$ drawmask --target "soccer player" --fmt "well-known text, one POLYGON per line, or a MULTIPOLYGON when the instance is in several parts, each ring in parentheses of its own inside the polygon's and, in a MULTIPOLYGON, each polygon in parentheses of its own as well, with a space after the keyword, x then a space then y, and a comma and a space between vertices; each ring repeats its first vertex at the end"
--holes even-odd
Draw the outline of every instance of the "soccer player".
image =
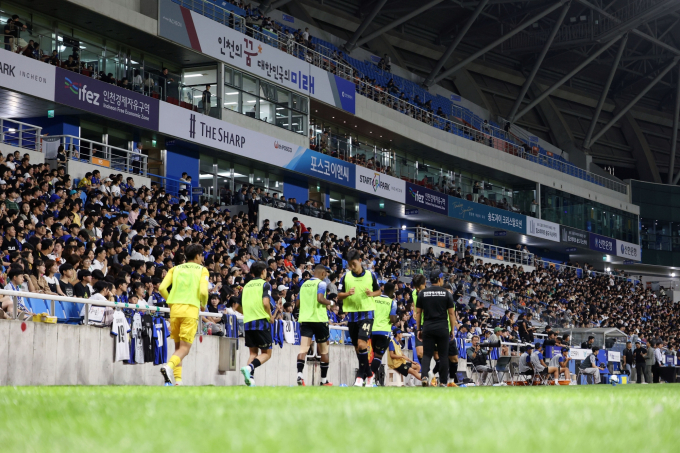
MULTIPOLYGON (((394 299, 395 286, 394 283, 389 282, 384 285, 383 295, 374 298, 375 302, 374 319, 371 337, 371 341, 374 357, 371 363, 371 370, 374 377, 382 363, 382 359, 389 345, 389 334, 392 329, 392 325, 397 322, 397 305, 394 299)), ((374 378, 369 378, 371 384, 373 384, 374 378)), ((368 379, 365 385, 369 386, 368 379)))
POLYGON ((354 249, 350 249, 345 254, 345 259, 348 263, 348 271, 342 278, 338 286, 338 300, 343 300, 343 310, 347 316, 349 335, 356 352, 359 364, 355 386, 363 386, 366 379, 370 378, 371 387, 373 379, 368 359, 368 342, 371 336, 375 304, 374 298, 382 294, 375 274, 362 268, 360 252, 354 249))
MULTIPOLYGON (((425 275, 418 274, 413 277, 412 281, 412 285, 414 289, 412 291, 412 296, 414 311, 415 313, 415 306, 417 302, 418 292, 426 288, 427 284, 425 275)), ((423 345, 421 341, 416 336, 415 343, 416 349, 416 353, 419 360, 422 364, 423 349, 423 345)), ((421 319, 421 323, 424 321, 421 319)))
POLYGON ((332 302, 326 299, 326 285, 324 281, 327 275, 327 268, 321 264, 317 264, 314 269, 314 276, 306 281, 300 288, 299 299, 299 316, 301 340, 299 353, 297 357, 297 383, 301 386, 305 386, 303 374, 307 352, 314 336, 317 346, 320 356, 321 386, 332 386, 327 377, 329 365, 329 339, 330 335, 327 308, 331 306, 332 302))
POLYGON ((557 373, 558 379, 560 373, 564 373, 565 379, 567 380, 571 380, 569 368, 569 362, 571 359, 569 356, 569 347, 562 347, 560 355, 556 355, 550 360, 549 365, 551 368, 555 368, 559 371, 557 373))
POLYGON ((449 365, 447 359, 452 327, 456 326, 455 304, 452 295, 441 286, 443 283, 442 274, 437 275, 433 274, 431 278, 432 286, 423 290, 419 293, 416 309, 417 335, 423 343, 422 380, 422 386, 429 386, 428 373, 431 361, 436 346, 441 359, 439 386, 446 386, 448 379, 448 369, 449 365))
POLYGON ((172 385, 172 378, 176 385, 182 385, 182 360, 189 354, 196 332, 199 313, 199 308, 205 308, 208 298, 209 271, 204 267, 203 246, 196 244, 192 244, 186 248, 186 262, 170 269, 159 287, 159 291, 170 307, 170 320, 171 338, 175 343, 175 352, 166 365, 162 366, 160 370, 165 380, 165 385, 172 385), (168 288, 172 284, 172 290, 168 294, 168 288))
POLYGON ((255 277, 246 283, 241 296, 241 304, 234 304, 234 309, 244 315, 245 344, 249 349, 250 354, 248 364, 240 369, 247 386, 256 386, 254 377, 255 369, 269 360, 272 354, 272 340, 270 328, 270 324, 274 322, 278 311, 271 295, 271 285, 265 281, 267 274, 267 263, 259 261, 251 265, 250 272, 255 277))

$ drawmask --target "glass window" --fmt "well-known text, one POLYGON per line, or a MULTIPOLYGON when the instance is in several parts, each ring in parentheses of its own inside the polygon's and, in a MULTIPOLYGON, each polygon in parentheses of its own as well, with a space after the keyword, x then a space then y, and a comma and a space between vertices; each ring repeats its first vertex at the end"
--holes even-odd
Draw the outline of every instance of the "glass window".
POLYGON ((258 98, 255 96, 246 93, 242 93, 242 98, 241 113, 253 118, 257 118, 257 102, 258 98))
POLYGON ((257 87, 258 79, 246 74, 242 74, 243 83, 242 88, 244 92, 250 93, 256 95, 258 94, 258 89, 257 87))

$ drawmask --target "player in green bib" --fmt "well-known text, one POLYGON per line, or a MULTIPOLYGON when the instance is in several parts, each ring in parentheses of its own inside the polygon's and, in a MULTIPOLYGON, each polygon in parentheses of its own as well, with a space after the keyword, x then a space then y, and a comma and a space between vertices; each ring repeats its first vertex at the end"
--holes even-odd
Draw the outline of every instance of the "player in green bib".
POLYGON ((297 357, 297 384, 305 387, 303 372, 307 353, 311 345, 313 336, 317 344, 317 350, 320 355, 321 386, 332 386, 327 377, 329 362, 329 339, 330 335, 327 309, 333 302, 326 300, 326 286, 325 279, 327 275, 327 268, 318 263, 314 269, 314 276, 306 281, 300 288, 299 300, 300 344, 300 351, 297 357))
POLYGON ((397 304, 394 299, 395 283, 389 282, 384 285, 383 294, 374 298, 375 302, 374 319, 371 337, 371 343, 374 355, 373 361, 371 363, 371 371, 375 377, 382 363, 382 359, 389 345, 389 335, 392 330, 393 324, 397 322, 397 304))
POLYGON ((364 386, 365 380, 368 387, 372 387, 373 378, 368 359, 368 342, 371 336, 374 314, 375 302, 373 298, 382 295, 376 275, 362 268, 360 252, 351 248, 345 253, 344 257, 348 264, 348 271, 341 279, 338 286, 338 300, 343 301, 342 309, 346 314, 346 318, 348 322, 348 332, 356 352, 359 364, 355 386, 364 386))

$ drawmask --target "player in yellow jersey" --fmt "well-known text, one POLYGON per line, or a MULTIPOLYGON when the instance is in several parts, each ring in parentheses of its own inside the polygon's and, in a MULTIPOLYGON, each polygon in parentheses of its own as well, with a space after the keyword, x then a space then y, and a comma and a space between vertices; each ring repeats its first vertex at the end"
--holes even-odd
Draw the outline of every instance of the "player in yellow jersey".
POLYGON ((189 353, 196 333, 200 307, 205 309, 208 298, 209 271, 204 267, 203 246, 196 244, 187 246, 185 253, 186 257, 186 263, 171 268, 159 287, 159 291, 170 307, 170 325, 171 337, 175 344, 175 352, 166 365, 161 367, 161 372, 165 380, 165 385, 172 385, 173 377, 176 385, 182 385, 182 361, 189 353), (168 294, 168 288, 172 285, 171 290, 168 294))

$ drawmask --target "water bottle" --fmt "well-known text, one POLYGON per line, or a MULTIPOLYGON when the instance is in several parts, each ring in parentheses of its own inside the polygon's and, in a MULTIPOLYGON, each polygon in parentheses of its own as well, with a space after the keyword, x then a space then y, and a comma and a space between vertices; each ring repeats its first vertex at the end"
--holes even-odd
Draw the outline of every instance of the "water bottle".
POLYGON ((212 326, 209 326, 207 332, 208 335, 212 335, 212 326))

